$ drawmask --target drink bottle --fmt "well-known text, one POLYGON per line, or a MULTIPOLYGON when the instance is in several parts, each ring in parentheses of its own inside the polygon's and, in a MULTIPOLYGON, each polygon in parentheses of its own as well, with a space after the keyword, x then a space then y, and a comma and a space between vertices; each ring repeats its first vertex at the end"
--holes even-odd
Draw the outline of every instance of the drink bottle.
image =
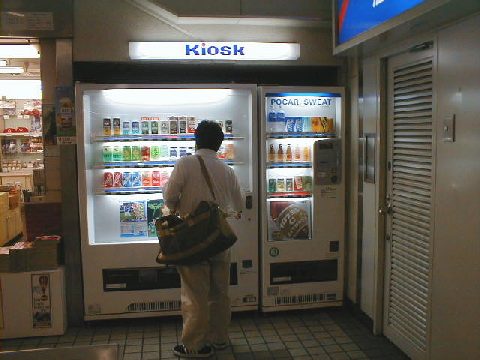
POLYGON ((301 160, 301 151, 299 145, 297 144, 294 149, 293 156, 293 161, 300 162, 301 160))
POLYGON ((277 117, 276 113, 273 108, 268 112, 268 116, 267 123, 268 121, 267 127, 267 131, 270 132, 275 132, 276 130, 276 125, 277 117))
POLYGON ((279 147, 277 155, 277 162, 283 162, 284 160, 284 154, 282 146, 282 144, 279 144, 279 147))
POLYGON ((281 106, 279 110, 278 110, 276 115, 277 117, 276 121, 277 125, 277 132, 284 132, 286 131, 285 126, 286 126, 285 117, 285 113, 282 109, 281 106))
POLYGON ((268 156, 268 161, 271 162, 275 162, 276 157, 274 145, 272 144, 270 144, 268 156))
POLYGON ((291 144, 289 144, 287 145, 286 156, 286 160, 287 162, 291 162, 292 160, 292 153, 291 144))

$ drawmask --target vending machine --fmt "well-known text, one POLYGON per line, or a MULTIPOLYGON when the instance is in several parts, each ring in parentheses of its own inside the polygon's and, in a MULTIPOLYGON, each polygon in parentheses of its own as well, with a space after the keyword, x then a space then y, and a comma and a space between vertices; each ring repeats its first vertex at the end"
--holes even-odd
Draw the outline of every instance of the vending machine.
POLYGON ((223 128, 226 137, 217 155, 234 169, 243 191, 244 205, 242 218, 229 220, 239 239, 232 249, 230 297, 233 311, 258 309, 258 209, 254 204, 258 203, 257 181, 258 176, 257 135, 257 88, 253 85, 106 85, 76 84, 77 127, 82 260, 84 291, 84 318, 88 320, 127 317, 141 317, 178 314, 180 309, 180 278, 174 267, 159 266, 155 261, 159 248, 154 219, 161 216, 164 209, 162 191, 178 158, 195 153, 194 130, 201 120, 216 120, 223 128))
POLYGON ((345 204, 343 99, 344 91, 340 88, 264 87, 260 89, 261 126, 260 135, 261 149, 260 192, 261 210, 261 308, 263 312, 341 305, 343 296, 344 236, 345 204))

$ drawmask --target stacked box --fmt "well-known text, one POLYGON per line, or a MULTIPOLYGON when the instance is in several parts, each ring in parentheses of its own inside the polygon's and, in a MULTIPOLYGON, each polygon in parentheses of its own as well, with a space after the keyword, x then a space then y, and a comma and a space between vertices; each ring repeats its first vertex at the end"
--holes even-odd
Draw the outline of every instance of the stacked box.
POLYGON ((61 238, 58 236, 42 236, 36 238, 32 250, 29 254, 28 263, 28 271, 52 269, 56 269, 59 265, 59 246, 61 238))
POLYGON ((10 264, 9 247, 0 247, 0 273, 10 272, 10 264))
POLYGON ((21 272, 28 271, 29 265, 29 261, 30 255, 32 251, 33 244, 29 242, 18 242, 13 245, 9 247, 9 272, 21 272))

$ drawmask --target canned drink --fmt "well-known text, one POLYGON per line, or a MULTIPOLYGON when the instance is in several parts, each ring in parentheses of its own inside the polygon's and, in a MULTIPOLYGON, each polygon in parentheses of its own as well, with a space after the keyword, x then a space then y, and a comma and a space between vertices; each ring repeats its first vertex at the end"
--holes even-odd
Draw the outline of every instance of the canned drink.
POLYGON ((109 162, 113 161, 113 150, 111 146, 103 146, 103 161, 105 162, 109 162))
POLYGON ((161 121, 160 122, 160 133, 163 134, 169 134, 169 121, 167 120, 163 120, 161 121))
POLYGON ((179 156, 182 157, 187 155, 187 148, 185 147, 180 147, 179 150, 179 156))
POLYGON ((109 188, 113 187, 113 176, 112 172, 105 172, 104 174, 103 185, 105 188, 109 188))
POLYGON ((132 187, 132 181, 130 172, 123 172, 122 177, 122 186, 125 187, 132 187))
POLYGON ((177 147, 173 146, 171 146, 169 150, 169 157, 172 158, 177 158, 178 156, 178 151, 177 147))
POLYGON ((115 161, 122 161, 123 159, 123 151, 121 146, 114 146, 113 149, 112 160, 115 161))
POLYGON ((226 120, 225 123, 225 133, 232 134, 233 130, 233 124, 232 120, 226 120))
POLYGON ((141 187, 142 185, 142 180, 140 172, 136 171, 137 172, 131 172, 131 186, 134 187, 141 187))
POLYGON ((285 182, 286 184, 286 191, 288 192, 292 192, 293 190, 293 179, 291 178, 286 178, 285 182))
POLYGON ((121 135, 121 129, 120 131, 121 122, 120 118, 113 118, 113 134, 116 135, 121 135))
POLYGON ((196 129, 196 121, 195 117, 187 117, 187 133, 194 134, 196 129))
POLYGON ((104 136, 111 136, 112 134, 112 123, 111 118, 104 118, 103 121, 103 132, 104 136))
POLYGON ((152 181, 151 179, 152 186, 156 186, 159 187, 160 185, 160 171, 153 171, 152 174, 152 181))
POLYGON ((152 120, 151 123, 151 134, 159 134, 159 124, 158 120, 152 120))
POLYGON ((132 147, 127 145, 126 145, 124 146, 123 147, 123 153, 122 151, 123 157, 123 161, 132 161, 132 147))
POLYGON ((187 132, 187 122, 186 117, 181 117, 178 122, 178 133, 181 134, 186 134, 187 132))
POLYGON ((176 117, 170 117, 169 120, 169 134, 178 134, 178 122, 176 117))
POLYGON ((140 123, 137 121, 132 121, 131 126, 131 134, 137 135, 140 134, 140 123))
POLYGON ((276 180, 276 188, 277 192, 285 192, 286 190, 286 186, 285 179, 283 178, 279 178, 277 179, 276 180))
POLYGON ((131 160, 134 161, 141 161, 142 159, 142 149, 141 147, 136 145, 137 146, 132 146, 132 151, 131 160))
POLYGON ((113 177, 113 187, 122 187, 122 173, 120 172, 114 172, 113 177))
POLYGON ((154 161, 158 161, 160 158, 160 147, 157 145, 155 145, 150 148, 150 160, 154 161))
POLYGON ((131 134, 130 123, 129 121, 123 121, 122 126, 122 134, 125 135, 129 135, 131 134))
POLYGON ((195 152, 195 148, 193 147, 188 147, 187 150, 187 155, 193 155, 195 152))
POLYGON ((233 160, 234 158, 234 144, 230 143, 229 143, 225 145, 225 154, 226 152, 225 158, 228 160, 233 160))
POLYGON ((295 131, 295 122, 296 118, 294 117, 286 117, 285 126, 285 131, 290 133, 295 131))
POLYGON ((303 177, 301 176, 295 176, 294 179, 294 191, 303 191, 303 177))
POLYGON ((296 117, 295 120, 295 132, 303 132, 304 130, 304 126, 303 117, 296 117))
POLYGON ((268 187, 268 192, 273 193, 277 192, 276 191, 276 180, 275 178, 271 178, 270 180, 269 178, 268 187))
POLYGON ((219 149, 217 153, 218 154, 218 158, 221 159, 225 159, 226 155, 225 146, 222 144, 219 149))
POLYGON ((146 135, 150 134, 150 126, 149 121, 145 121, 145 120, 141 122, 141 133, 142 135, 146 135))
POLYGON ((169 149, 167 145, 161 145, 160 148, 160 158, 164 158, 164 159, 169 157, 169 149))
POLYGON ((152 173, 149 171, 145 171, 143 172, 142 173, 142 186, 147 187, 152 186, 152 173))
POLYGON ((150 159, 150 147, 148 146, 143 146, 141 149, 142 162, 143 161, 149 161, 150 159))
POLYGON ((165 186, 168 181, 170 174, 168 170, 166 169, 162 169, 164 170, 160 171, 160 185, 161 187, 165 186))

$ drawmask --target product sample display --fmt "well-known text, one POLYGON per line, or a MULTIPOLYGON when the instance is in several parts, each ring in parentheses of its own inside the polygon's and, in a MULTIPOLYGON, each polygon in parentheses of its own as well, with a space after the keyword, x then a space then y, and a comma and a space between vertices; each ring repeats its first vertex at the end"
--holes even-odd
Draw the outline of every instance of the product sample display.
POLYGON ((240 240, 232 249, 231 278, 232 306, 234 311, 256 309, 258 302, 258 253, 252 250, 258 247, 258 211, 251 198, 256 199, 257 185, 257 165, 253 147, 256 142, 256 85, 238 85, 225 88, 212 86, 146 86, 78 84, 76 91, 80 206, 81 210, 85 319, 90 320, 121 317, 139 317, 177 314, 180 309, 179 277, 174 268, 159 267, 155 260, 159 247, 155 224, 156 219, 168 213, 162 193, 178 159, 195 153, 195 141, 194 134, 197 124, 203 120, 216 121, 226 135, 217 156, 234 169, 245 197, 245 208, 241 219, 227 219, 240 240))

